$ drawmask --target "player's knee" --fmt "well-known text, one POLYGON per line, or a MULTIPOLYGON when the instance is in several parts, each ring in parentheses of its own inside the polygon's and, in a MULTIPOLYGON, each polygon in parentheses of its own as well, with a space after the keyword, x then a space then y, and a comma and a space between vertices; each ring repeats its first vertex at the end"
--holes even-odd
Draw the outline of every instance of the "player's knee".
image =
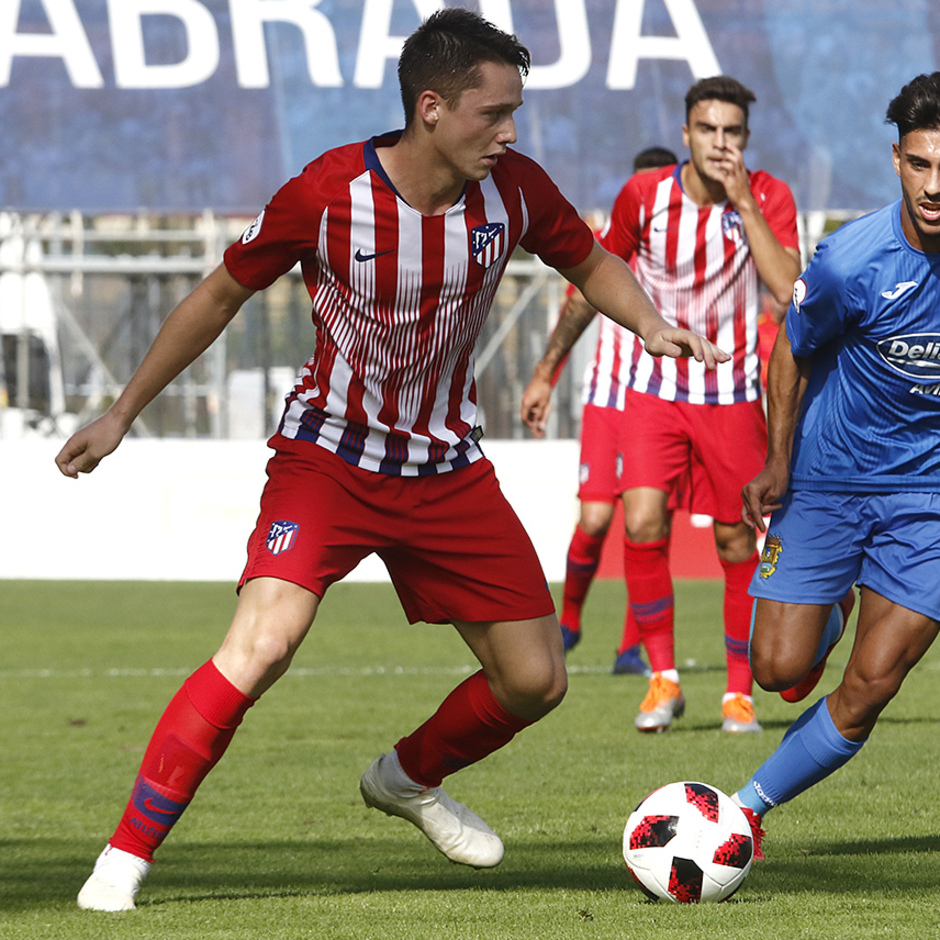
POLYGON ((668 520, 658 516, 649 516, 641 513, 637 513, 625 518, 624 522, 626 539, 637 545, 641 545, 661 541, 669 535, 669 529, 668 520))
POLYGON ((226 672, 239 688, 252 690, 248 694, 258 695, 284 674, 289 667, 297 646, 287 638, 274 632, 266 632, 247 637, 240 637, 234 642, 227 640, 215 658, 224 664, 226 672))
POLYGON ((812 666, 812 661, 800 651, 792 651, 769 646, 752 641, 750 649, 750 663, 754 679, 761 688, 770 692, 779 692, 791 688, 804 679, 812 666))
POLYGON ((531 720, 538 720, 546 715, 561 703, 567 691, 567 676, 564 668, 532 671, 516 677, 503 689, 504 707, 519 717, 531 720))

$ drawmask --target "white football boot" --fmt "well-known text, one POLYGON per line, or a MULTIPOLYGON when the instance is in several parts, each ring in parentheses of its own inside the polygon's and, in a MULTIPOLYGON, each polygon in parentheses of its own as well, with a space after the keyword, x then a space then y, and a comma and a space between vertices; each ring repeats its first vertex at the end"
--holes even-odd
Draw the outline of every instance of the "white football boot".
POLYGON ((78 906, 83 909, 112 912, 135 909, 134 899, 142 882, 150 870, 150 863, 130 853, 113 847, 109 844, 97 859, 94 869, 77 896, 78 906))
POLYGON ((360 782, 360 790, 366 805, 407 820, 417 826, 440 852, 454 862, 477 868, 489 868, 500 864, 504 854, 504 847, 500 839, 482 819, 465 806, 450 798, 440 786, 421 790, 416 784, 406 785, 409 780, 400 767, 395 751, 373 762, 363 775, 360 782))

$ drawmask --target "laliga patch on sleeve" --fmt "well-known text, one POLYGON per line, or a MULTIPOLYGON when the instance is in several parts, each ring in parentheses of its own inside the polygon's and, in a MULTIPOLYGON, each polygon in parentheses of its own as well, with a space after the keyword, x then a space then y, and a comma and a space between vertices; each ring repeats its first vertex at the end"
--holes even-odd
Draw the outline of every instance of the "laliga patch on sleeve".
POLYGON ((241 239, 242 244, 246 245, 255 239, 260 233, 265 213, 264 209, 245 231, 241 239))
POLYGON ((793 304, 799 314, 801 305, 804 300, 805 300, 807 292, 807 286, 805 280, 801 277, 794 283, 793 294, 793 304))

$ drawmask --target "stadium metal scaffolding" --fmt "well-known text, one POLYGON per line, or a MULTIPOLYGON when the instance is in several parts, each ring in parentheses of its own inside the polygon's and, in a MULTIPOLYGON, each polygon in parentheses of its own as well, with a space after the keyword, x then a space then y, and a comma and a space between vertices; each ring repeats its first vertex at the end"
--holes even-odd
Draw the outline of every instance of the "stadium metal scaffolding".
MULTIPOLYGON (((26 216, 0 212, 0 437, 64 436, 103 411, 117 396, 150 345, 164 317, 220 260, 225 247, 239 237, 251 219, 220 216, 207 211, 195 216, 46 214, 26 216)), ((133 428, 136 435, 219 439, 264 437, 276 427, 284 396, 314 345, 309 300, 297 267, 268 290, 254 295, 220 339, 143 412, 133 428)), ((521 396, 558 313, 566 282, 536 258, 523 253, 511 259, 490 316, 481 335, 476 358, 477 398, 485 431, 490 438, 516 439, 528 436, 518 415, 521 396)), ((579 435, 581 375, 594 346, 588 337, 579 342, 557 386, 548 435, 558 439, 579 435)), ((857 213, 819 212, 799 215, 804 260, 823 235, 857 213)))

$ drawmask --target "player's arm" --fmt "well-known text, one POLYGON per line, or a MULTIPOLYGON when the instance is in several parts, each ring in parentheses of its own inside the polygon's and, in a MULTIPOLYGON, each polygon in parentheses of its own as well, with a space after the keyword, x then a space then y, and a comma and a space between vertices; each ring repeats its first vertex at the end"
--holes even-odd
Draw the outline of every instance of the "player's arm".
POLYGON ((578 287, 591 306, 642 338, 647 352, 654 356, 691 357, 705 364, 707 368, 714 369, 718 363, 730 360, 730 356, 704 338, 688 330, 672 326, 660 315, 626 263, 595 243, 588 257, 578 266, 560 271, 564 276, 578 287))
POLYGON ((119 397, 106 413, 71 437, 56 456, 56 464, 64 475, 75 478, 81 473, 91 472, 103 458, 115 450, 140 412, 177 376, 211 345, 254 291, 242 287, 221 265, 175 308, 164 323, 141 364, 119 397))
POLYGON ((759 277, 777 301, 788 306, 793 290, 793 284, 801 271, 801 258, 797 249, 781 245, 762 212, 753 194, 741 150, 729 143, 726 147, 726 158, 724 162, 724 183, 727 196, 741 217, 751 254, 754 259, 759 277))
POLYGON ((576 342, 597 313, 576 287, 562 306, 558 321, 549 338, 545 352, 535 368, 531 379, 523 394, 521 414, 523 421, 536 439, 544 436, 550 409, 551 394, 555 377, 576 342))
POLYGON ((742 518, 750 526, 763 532, 765 528, 763 518, 780 507, 780 501, 789 484, 789 471, 795 433, 811 371, 811 358, 794 356, 786 328, 782 327, 778 332, 768 366, 768 453, 764 469, 742 489, 742 518))

